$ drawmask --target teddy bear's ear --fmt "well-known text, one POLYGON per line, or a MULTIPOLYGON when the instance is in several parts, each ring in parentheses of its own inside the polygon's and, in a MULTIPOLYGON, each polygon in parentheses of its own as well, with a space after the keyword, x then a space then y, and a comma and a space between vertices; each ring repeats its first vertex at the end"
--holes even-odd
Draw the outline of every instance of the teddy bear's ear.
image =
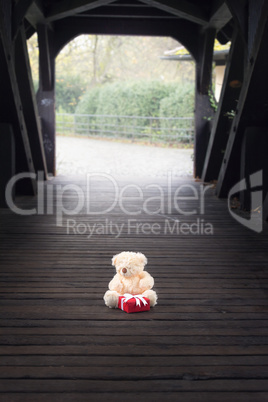
POLYGON ((113 256, 112 261, 112 265, 115 266, 117 257, 118 257, 118 253, 117 255, 113 256))
POLYGON ((145 265, 147 264, 147 259, 144 254, 140 253, 137 253, 137 256, 140 262, 141 263, 145 265))

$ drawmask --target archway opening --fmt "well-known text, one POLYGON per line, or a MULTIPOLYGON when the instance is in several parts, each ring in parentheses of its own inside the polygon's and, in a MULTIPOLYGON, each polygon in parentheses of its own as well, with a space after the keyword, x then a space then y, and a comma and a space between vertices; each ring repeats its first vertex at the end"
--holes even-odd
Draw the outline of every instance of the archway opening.
POLYGON ((165 52, 178 47, 178 42, 169 37, 110 36, 106 35, 80 35, 63 48, 56 60, 56 96, 57 174, 84 174, 95 171, 125 175, 143 175, 166 174, 169 170, 180 176, 192 175, 192 150, 194 127, 194 86, 195 74, 193 61, 186 63, 174 63, 161 59, 165 52))

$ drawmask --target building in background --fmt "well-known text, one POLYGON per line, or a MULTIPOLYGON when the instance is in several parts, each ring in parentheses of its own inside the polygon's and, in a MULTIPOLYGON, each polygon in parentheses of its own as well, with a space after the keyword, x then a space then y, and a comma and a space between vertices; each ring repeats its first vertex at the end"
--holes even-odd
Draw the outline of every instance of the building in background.
MULTIPOLYGON (((217 40, 215 40, 214 49, 213 62, 214 60, 214 94, 217 101, 219 101, 222 86, 223 82, 225 69, 230 48, 231 42, 226 43, 225 45, 221 45, 217 40)), ((161 59, 166 60, 181 61, 179 62, 186 61, 192 61, 194 60, 192 56, 187 49, 183 45, 176 48, 165 52, 161 59)))

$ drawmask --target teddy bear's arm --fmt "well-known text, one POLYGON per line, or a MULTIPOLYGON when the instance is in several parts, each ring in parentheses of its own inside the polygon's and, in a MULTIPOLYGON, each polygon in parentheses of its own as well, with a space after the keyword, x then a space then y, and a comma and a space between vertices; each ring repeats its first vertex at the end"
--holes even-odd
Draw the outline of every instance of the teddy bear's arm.
POLYGON ((153 278, 148 272, 144 271, 140 274, 140 280, 139 284, 140 288, 141 288, 145 290, 151 289, 154 285, 154 280, 153 278))
POLYGON ((116 274, 112 280, 110 282, 108 286, 109 290, 116 291, 120 293, 122 291, 123 287, 123 286, 119 278, 120 278, 118 274, 116 274))

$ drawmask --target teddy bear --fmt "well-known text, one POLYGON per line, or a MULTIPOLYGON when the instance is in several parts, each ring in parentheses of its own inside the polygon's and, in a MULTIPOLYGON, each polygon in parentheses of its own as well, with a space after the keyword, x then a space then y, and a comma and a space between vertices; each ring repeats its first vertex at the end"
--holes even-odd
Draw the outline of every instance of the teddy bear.
POLYGON ((134 295, 138 294, 148 298, 150 302, 150 307, 156 306, 157 300, 157 294, 152 288, 154 285, 154 279, 148 272, 144 271, 144 268, 147 263, 147 259, 144 254, 137 252, 122 252, 112 257, 112 265, 115 266, 117 273, 108 285, 109 289, 104 295, 105 304, 110 308, 117 308, 119 297, 127 293, 134 295))

